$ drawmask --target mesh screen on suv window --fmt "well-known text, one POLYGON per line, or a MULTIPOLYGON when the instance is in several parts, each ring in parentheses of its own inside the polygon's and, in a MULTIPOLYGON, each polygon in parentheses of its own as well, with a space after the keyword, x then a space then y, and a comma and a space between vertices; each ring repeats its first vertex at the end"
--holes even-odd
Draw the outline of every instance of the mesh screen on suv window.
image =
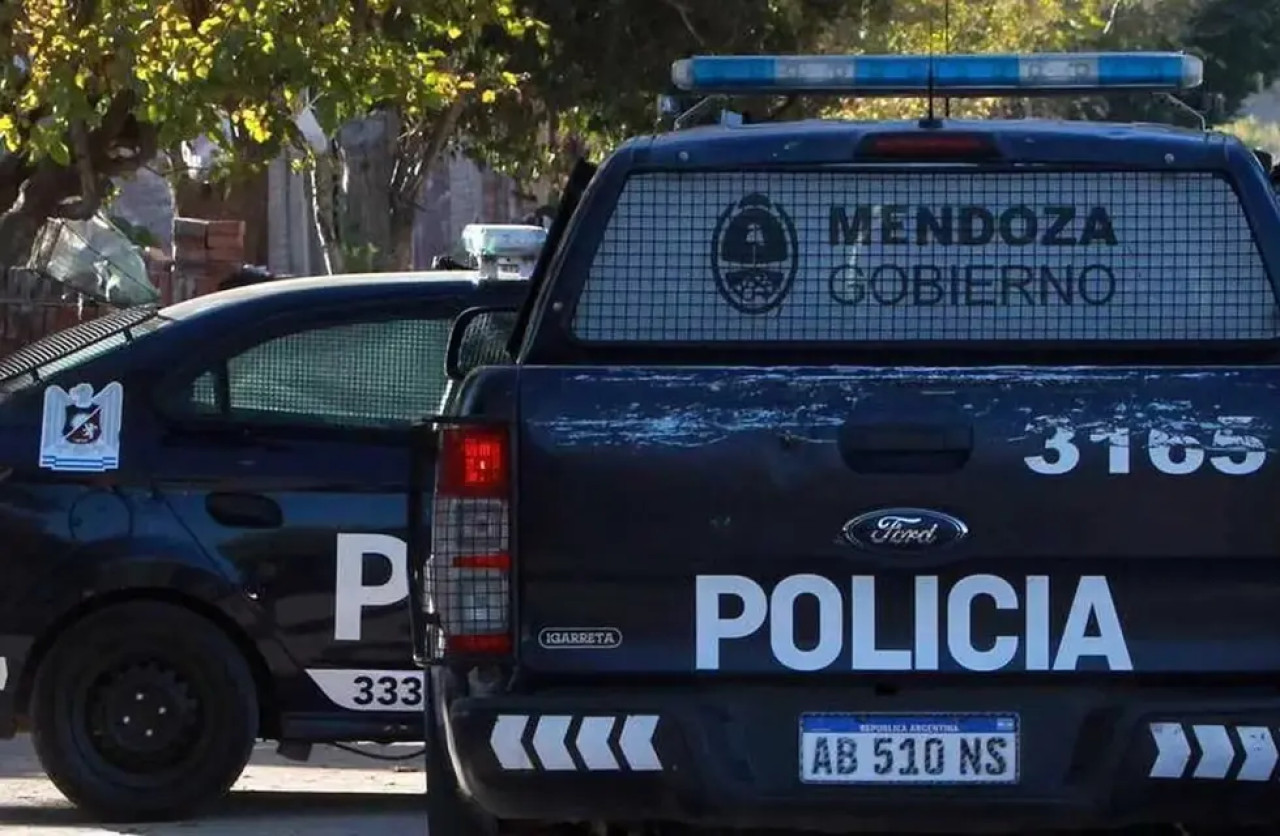
POLYGON ((1280 337, 1274 294, 1244 211, 1230 183, 1212 173, 1043 171, 968 172, 843 170, 816 172, 699 172, 638 174, 630 178, 602 236, 576 309, 573 328, 578 339, 600 342, 671 342, 782 341, 792 342, 1123 341, 1259 340, 1280 337))
MULTIPOLYGON (((451 326, 449 319, 406 319, 342 324, 294 333, 263 342, 226 360, 229 402, 224 409, 233 417, 258 421, 282 420, 359 427, 404 426, 438 410, 446 388, 444 357, 451 326)), ((215 374, 211 371, 197 377, 188 390, 186 408, 199 413, 219 413, 225 407, 219 403, 215 374)))

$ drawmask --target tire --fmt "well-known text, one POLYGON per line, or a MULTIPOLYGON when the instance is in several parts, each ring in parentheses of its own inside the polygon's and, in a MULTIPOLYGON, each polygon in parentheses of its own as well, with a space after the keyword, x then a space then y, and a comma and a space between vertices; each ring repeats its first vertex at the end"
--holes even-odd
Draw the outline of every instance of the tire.
POLYGON ((240 651, 219 627, 190 611, 164 602, 137 602, 111 606, 75 622, 56 640, 36 672, 30 709, 34 748, 49 778, 72 803, 105 821, 149 821, 188 817, 223 798, 245 768, 258 734, 259 706, 254 677, 240 651))

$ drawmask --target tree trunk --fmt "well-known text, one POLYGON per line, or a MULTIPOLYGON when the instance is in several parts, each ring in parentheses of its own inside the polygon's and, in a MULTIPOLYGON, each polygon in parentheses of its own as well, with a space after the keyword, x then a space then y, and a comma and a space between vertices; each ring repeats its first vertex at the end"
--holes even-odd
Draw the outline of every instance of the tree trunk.
POLYGON ((10 196, 0 217, 0 269, 25 265, 37 236, 46 221, 57 214, 59 209, 64 203, 80 194, 80 176, 74 168, 59 166, 47 160, 33 168, 23 165, 4 166, 12 182, 0 183, 0 192, 10 196))
POLYGON ((400 123, 394 114, 383 113, 346 124, 339 132, 342 155, 345 209, 337 238, 343 242, 349 270, 385 270, 389 268, 395 246, 391 231, 392 197, 389 189, 394 165, 394 150, 400 123))
POLYGON ((397 270, 411 270, 414 266, 413 242, 420 197, 430 169, 442 155, 456 129, 467 101, 462 97, 455 99, 445 111, 437 115, 433 122, 408 126, 401 124, 396 140, 394 164, 389 185, 389 194, 392 201, 391 230, 393 248, 392 263, 397 270))
POLYGON ((36 236, 46 220, 52 217, 88 219, 98 211, 111 177, 133 172, 156 154, 157 131, 154 126, 137 122, 131 113, 136 100, 131 91, 112 97, 96 129, 89 131, 82 122, 73 122, 69 136, 74 154, 70 166, 61 166, 46 158, 34 166, 18 156, 0 156, 0 249, 0 269, 25 263, 36 236))
POLYGON ((344 126, 339 135, 343 156, 344 207, 338 237, 343 243, 349 269, 355 269, 352 261, 359 259, 361 269, 406 271, 414 268, 413 239, 420 194, 429 168, 440 157, 454 133, 466 102, 459 97, 429 125, 405 126, 397 112, 389 110, 344 126))
POLYGON ((19 209, 6 212, 0 216, 0 274, 4 273, 7 268, 18 267, 26 264, 37 236, 46 219, 19 209))
POLYGON ((313 214, 325 270, 330 275, 345 272, 345 261, 338 232, 338 184, 334 173, 338 164, 330 154, 317 158, 310 173, 313 202, 313 214))
POLYGON ((415 221, 417 216, 415 205, 397 207, 392 213, 390 226, 392 247, 387 269, 402 271, 410 271, 415 268, 413 246, 415 221))

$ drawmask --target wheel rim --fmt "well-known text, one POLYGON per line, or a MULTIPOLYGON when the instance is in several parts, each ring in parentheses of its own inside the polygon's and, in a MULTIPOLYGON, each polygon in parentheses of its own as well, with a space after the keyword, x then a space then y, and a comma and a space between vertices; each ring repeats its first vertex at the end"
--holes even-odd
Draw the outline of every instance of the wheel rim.
POLYGON ((144 788, 171 783, 184 765, 201 757, 210 740, 209 706, 199 696, 202 690, 199 674, 155 658, 118 658, 102 660, 90 670, 81 671, 71 699, 71 728, 76 747, 87 760, 97 763, 100 769, 113 773, 117 782, 144 788))

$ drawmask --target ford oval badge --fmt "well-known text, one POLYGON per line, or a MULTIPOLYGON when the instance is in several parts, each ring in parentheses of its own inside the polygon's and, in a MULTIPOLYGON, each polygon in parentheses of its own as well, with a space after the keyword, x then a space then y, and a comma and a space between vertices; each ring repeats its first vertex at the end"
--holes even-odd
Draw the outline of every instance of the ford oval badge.
POLYGON ((968 528, 960 519, 941 512, 916 508, 891 508, 867 512, 847 522, 843 528, 844 538, 853 545, 868 550, 909 554, 944 548, 962 540, 968 535, 968 528))

